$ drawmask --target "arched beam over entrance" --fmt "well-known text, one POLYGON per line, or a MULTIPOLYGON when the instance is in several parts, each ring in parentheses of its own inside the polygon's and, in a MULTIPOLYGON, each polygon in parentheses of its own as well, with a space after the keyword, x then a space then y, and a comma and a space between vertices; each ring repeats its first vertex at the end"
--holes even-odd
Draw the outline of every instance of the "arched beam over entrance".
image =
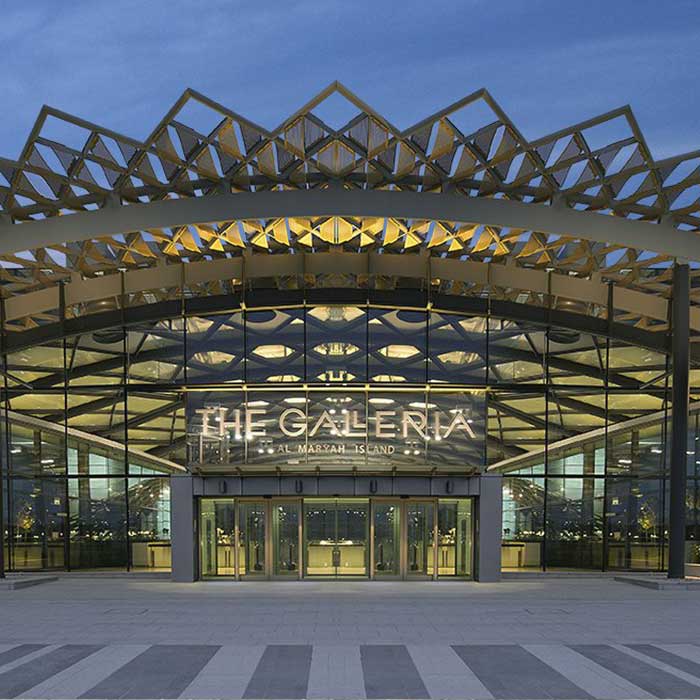
POLYGON ((385 191, 344 190, 339 187, 321 190, 269 191, 254 193, 220 194, 131 205, 106 206, 102 209, 18 224, 0 223, 0 254, 140 230, 243 219, 320 216, 387 217, 453 221, 507 227, 573 237, 654 252, 681 259, 700 260, 700 236, 695 232, 679 230, 665 223, 651 223, 571 209, 565 206, 537 204, 494 198, 470 198, 451 193, 426 193, 385 191))

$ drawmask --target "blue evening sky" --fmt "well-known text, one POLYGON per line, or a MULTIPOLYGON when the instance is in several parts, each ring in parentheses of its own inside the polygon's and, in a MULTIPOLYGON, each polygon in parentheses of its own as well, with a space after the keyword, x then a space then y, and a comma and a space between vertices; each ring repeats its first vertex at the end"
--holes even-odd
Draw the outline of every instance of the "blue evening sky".
POLYGON ((192 87, 266 127, 274 127, 334 79, 340 80, 401 129, 480 87, 487 87, 528 138, 534 138, 629 102, 657 159, 700 147, 700 4, 699 0, 459 0, 452 2, 402 0, 302 0, 243 2, 228 0, 0 0, 0 83, 4 97, 0 125, 0 155, 16 159, 41 105, 45 103, 139 139, 147 135, 186 86, 192 87))

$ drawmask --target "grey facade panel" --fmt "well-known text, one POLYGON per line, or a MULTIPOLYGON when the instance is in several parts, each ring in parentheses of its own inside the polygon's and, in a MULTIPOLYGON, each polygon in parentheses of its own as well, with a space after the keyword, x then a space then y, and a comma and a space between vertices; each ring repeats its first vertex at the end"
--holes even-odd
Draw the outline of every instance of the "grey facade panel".
POLYGON ((194 496, 194 485, 195 477, 189 475, 171 477, 171 543, 172 565, 172 580, 176 582, 192 582, 196 580, 197 576, 196 534, 197 530, 195 501, 194 496))
POLYGON ((501 475, 488 474, 480 477, 480 495, 477 500, 478 508, 476 520, 477 536, 477 556, 476 577, 479 582, 495 582, 500 580, 501 576, 502 511, 502 479, 501 475))

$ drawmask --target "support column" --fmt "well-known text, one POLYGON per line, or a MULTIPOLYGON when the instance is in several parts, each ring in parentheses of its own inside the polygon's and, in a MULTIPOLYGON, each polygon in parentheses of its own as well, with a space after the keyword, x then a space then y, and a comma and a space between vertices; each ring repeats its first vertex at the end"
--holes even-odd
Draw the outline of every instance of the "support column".
POLYGON ((172 580, 176 582, 192 582, 197 580, 197 562, 195 509, 194 492, 194 478, 189 474, 184 475, 173 475, 170 480, 171 494, 171 536, 172 580))
POLYGON ((676 579, 685 578, 685 522, 687 467, 687 446, 689 395, 689 315, 690 293, 689 266, 684 263, 675 263, 673 277, 672 322, 672 373, 673 377, 670 466, 669 561, 668 577, 676 579))
POLYGON ((502 476, 498 474, 483 474, 479 480, 479 501, 478 514, 479 520, 477 529, 478 535, 477 549, 478 555, 476 575, 476 579, 481 582, 495 582, 500 580, 501 576, 502 511, 502 476))

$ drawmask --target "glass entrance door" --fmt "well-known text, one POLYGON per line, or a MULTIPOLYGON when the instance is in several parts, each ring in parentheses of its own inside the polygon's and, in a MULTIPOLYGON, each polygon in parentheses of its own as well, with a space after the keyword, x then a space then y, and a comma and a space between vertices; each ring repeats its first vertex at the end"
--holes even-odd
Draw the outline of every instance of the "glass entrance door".
POLYGON ((453 500, 441 499, 439 503, 438 516, 438 574, 441 578, 446 576, 467 577, 472 575, 473 544, 472 535, 472 501, 468 499, 457 499, 453 500))
POLYGON ((200 516, 200 563, 202 576, 235 576, 235 528, 234 503, 232 499, 217 500, 207 499, 202 501, 200 516))
POLYGON ((369 501, 365 499, 342 499, 320 500, 311 499, 304 502, 305 550, 305 576, 329 576, 338 577, 367 575, 367 538, 369 501))
POLYGON ((434 538, 435 528, 434 515, 435 511, 433 502, 420 502, 408 501, 406 507, 407 533, 406 537, 407 547, 407 556, 406 577, 432 577, 434 573, 434 538))
POLYGON ((379 577, 401 576, 401 502, 374 502, 373 507, 373 517, 372 521, 373 533, 373 577, 379 577))
POLYGON ((300 551, 299 544, 300 506, 299 502, 272 502, 273 558, 273 571, 275 576, 299 577, 299 557, 300 551))
POLYGON ((238 564, 240 577, 264 577, 266 573, 266 513, 265 502, 245 502, 239 502, 238 510, 239 548, 238 564))

